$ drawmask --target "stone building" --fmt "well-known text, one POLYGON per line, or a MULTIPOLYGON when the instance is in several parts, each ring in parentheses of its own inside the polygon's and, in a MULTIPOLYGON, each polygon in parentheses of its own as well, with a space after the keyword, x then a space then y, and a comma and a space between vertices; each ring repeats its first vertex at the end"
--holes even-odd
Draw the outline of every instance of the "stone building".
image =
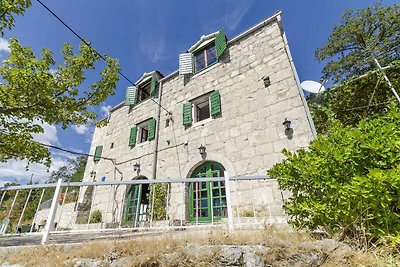
MULTIPOLYGON (((232 39, 227 39, 223 30, 204 36, 185 53, 176 58, 179 63, 179 70, 165 76, 159 70, 146 73, 131 87, 127 88, 126 100, 111 109, 106 126, 95 129, 90 151, 95 157, 87 163, 83 181, 181 178, 223 176, 227 172, 232 176, 266 175, 266 170, 282 159, 281 150, 285 148, 292 151, 307 146, 316 133, 302 92, 281 21, 281 14, 277 13, 232 39), (291 130, 285 130, 283 123, 286 119, 291 121, 291 130), (199 147, 205 148, 205 153, 199 154, 199 147)), ((225 186, 223 182, 192 185, 172 184, 169 188, 168 208, 165 216, 170 222, 180 218, 189 223, 194 221, 205 222, 226 217, 225 186)), ((89 202, 103 213, 103 222, 119 222, 127 224, 147 219, 143 211, 149 204, 146 195, 149 191, 149 185, 142 186, 98 187, 95 195, 90 188, 81 190, 80 204, 89 202)), ((259 217, 268 216, 270 220, 277 221, 284 219, 282 208, 282 195, 275 180, 264 182, 237 181, 230 190, 237 196, 232 198, 232 205, 237 213, 245 215, 253 204, 259 217)))

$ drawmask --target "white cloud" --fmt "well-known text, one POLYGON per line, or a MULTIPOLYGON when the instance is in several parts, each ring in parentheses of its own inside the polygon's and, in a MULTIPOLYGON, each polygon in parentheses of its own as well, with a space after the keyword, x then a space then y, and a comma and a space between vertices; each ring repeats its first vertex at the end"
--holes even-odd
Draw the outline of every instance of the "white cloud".
POLYGON ((11 49, 10 49, 8 40, 5 39, 0 37, 0 52, 4 52, 9 53, 11 52, 11 49))
POLYGON ((47 144, 58 144, 59 142, 57 134, 57 130, 55 126, 54 125, 50 125, 46 123, 43 123, 36 121, 33 123, 43 127, 44 132, 39 134, 32 134, 33 138, 35 141, 47 144))
POLYGON ((88 128, 86 125, 77 125, 79 126, 73 125, 72 127, 75 131, 77 133, 81 135, 83 135, 87 133, 89 129, 88 128))
POLYGON ((247 13, 253 4, 254 0, 240 1, 232 0, 234 1, 228 1, 229 4, 232 8, 225 14, 224 19, 225 25, 227 25, 228 30, 232 31, 235 30, 238 25, 243 18, 247 13))
POLYGON ((166 54, 165 47, 165 34, 161 32, 155 34, 154 32, 150 31, 146 31, 140 36, 139 41, 139 47, 143 54, 144 54, 154 63, 166 57, 165 52, 166 54))
POLYGON ((49 168, 49 172, 47 172, 47 167, 41 164, 34 163, 29 165, 29 169, 26 171, 27 163, 26 159, 22 161, 18 160, 10 160, 5 163, 0 163, 0 186, 5 183, 14 181, 15 178, 20 182, 24 183, 28 182, 33 173, 33 181, 35 182, 44 183, 50 175, 52 171, 58 170, 62 166, 66 165, 68 159, 60 157, 53 157, 51 167, 49 168))
POLYGON ((113 106, 109 105, 104 106, 104 105, 100 107, 100 115, 101 117, 105 117, 109 115, 109 111, 112 107, 113 106))

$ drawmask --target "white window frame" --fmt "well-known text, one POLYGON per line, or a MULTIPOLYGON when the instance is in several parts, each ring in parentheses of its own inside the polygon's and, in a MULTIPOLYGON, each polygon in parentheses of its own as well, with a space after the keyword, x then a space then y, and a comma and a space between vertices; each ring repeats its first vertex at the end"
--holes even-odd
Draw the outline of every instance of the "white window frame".
POLYGON ((149 128, 149 122, 147 119, 147 121, 140 123, 137 126, 137 133, 136 144, 144 144, 148 142, 149 142, 148 137, 149 131, 148 126, 149 128), (144 127, 147 131, 147 137, 145 141, 141 141, 142 137, 142 131, 144 127))
POLYGON ((192 106, 192 114, 193 126, 207 122, 212 120, 213 119, 211 115, 211 106, 210 99, 209 97, 211 92, 208 93, 190 101, 190 102, 192 106), (198 105, 205 102, 208 102, 209 116, 209 117, 199 121, 197 119, 197 105, 198 105))

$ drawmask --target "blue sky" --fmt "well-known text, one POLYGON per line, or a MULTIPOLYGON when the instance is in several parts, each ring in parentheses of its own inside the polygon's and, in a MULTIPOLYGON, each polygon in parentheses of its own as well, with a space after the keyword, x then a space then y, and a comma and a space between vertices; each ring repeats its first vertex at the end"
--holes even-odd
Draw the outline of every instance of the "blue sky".
MULTIPOLYGON (((341 1, 313 0, 304 1, 292 0, 243 0, 194 1, 164 0, 121 0, 117 1, 95 0, 70 0, 66 1, 54 0, 41 0, 82 36, 91 42, 99 52, 118 59, 123 73, 133 81, 138 80, 145 71, 160 70, 165 76, 178 68, 178 54, 184 52, 199 39, 201 35, 210 33, 223 28, 230 39, 279 10, 283 12, 283 22, 300 80, 320 80, 323 65, 314 60, 315 49, 321 46, 328 38, 334 24, 340 22, 340 16, 347 8, 363 8, 375 2, 367 0, 341 1)), ((6 41, 13 37, 17 37, 23 45, 31 47, 39 55, 41 48, 48 48, 54 52, 56 60, 60 58, 60 50, 64 42, 71 42, 76 48, 80 41, 53 17, 36 1, 32 0, 32 7, 22 16, 16 17, 16 26, 10 31, 6 31, 4 39, 0 39, 0 59, 7 57, 6 41)), ((36 139, 77 151, 88 152, 92 131, 92 127, 71 128, 64 130, 57 126, 45 125, 46 133, 36 139)), ((48 174, 43 166, 32 165, 27 173, 24 162, 11 161, 0 165, 0 182, 14 179, 25 180, 33 173, 36 180, 43 181, 48 174)), ((123 100, 128 82, 121 78, 117 85, 116 93, 94 110, 100 115, 104 115, 106 108, 117 104, 123 100)), ((64 164, 68 154, 55 152, 52 170, 56 169, 64 164)), ((96 80, 96 75, 92 72, 88 77, 88 82, 96 80)), ((398 1, 386 0, 382 4, 391 5, 398 1)))

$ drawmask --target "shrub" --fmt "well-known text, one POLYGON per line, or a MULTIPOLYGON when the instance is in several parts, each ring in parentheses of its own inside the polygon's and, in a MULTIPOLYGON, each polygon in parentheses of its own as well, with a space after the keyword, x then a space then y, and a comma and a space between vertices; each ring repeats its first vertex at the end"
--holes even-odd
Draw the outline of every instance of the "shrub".
POLYGON ((152 197, 154 191, 154 203, 153 220, 156 221, 165 220, 166 218, 166 210, 167 196, 167 192, 169 185, 170 184, 153 184, 155 185, 151 186, 149 191, 146 196, 148 200, 148 203, 150 203, 150 207, 149 207, 151 210, 152 197))
POLYGON ((92 212, 90 219, 90 223, 98 223, 102 222, 102 214, 100 210, 96 210, 92 212))
POLYGON ((370 241, 386 235, 396 235, 400 230, 400 111, 393 106, 383 117, 362 120, 356 128, 342 127, 337 122, 326 135, 319 135, 310 145, 308 150, 301 149, 294 153, 283 150, 284 155, 288 158, 277 164, 267 172, 271 177, 276 178, 281 188, 285 190, 290 190, 293 194, 284 205, 285 210, 291 218, 289 222, 298 227, 307 227, 311 229, 322 227, 331 232, 340 230, 348 236, 363 235, 370 241))

